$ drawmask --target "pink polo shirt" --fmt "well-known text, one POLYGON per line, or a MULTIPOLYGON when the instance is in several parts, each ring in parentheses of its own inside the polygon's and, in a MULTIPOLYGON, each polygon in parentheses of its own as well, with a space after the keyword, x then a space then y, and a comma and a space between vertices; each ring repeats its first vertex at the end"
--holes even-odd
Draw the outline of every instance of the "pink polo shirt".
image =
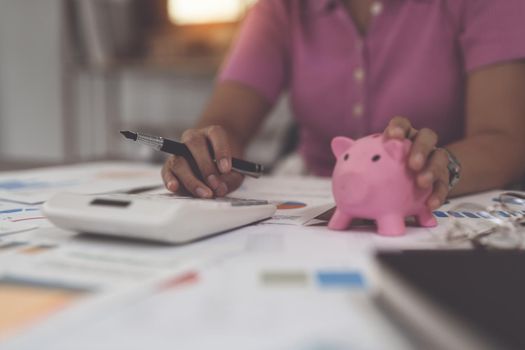
POLYGON ((440 144, 448 144, 464 136, 466 74, 483 66, 525 57, 525 0, 390 0, 376 1, 371 8, 373 18, 366 36, 361 36, 341 3, 336 0, 259 0, 247 17, 229 57, 222 69, 219 79, 239 82, 255 89, 270 102, 274 103, 283 91, 289 91, 292 110, 300 128, 300 150, 310 170, 317 175, 330 175, 335 161, 330 149, 330 141, 334 136, 341 135, 357 138, 372 133, 383 131, 391 117, 398 115, 408 117, 416 128, 428 127, 437 132, 440 138, 440 144))

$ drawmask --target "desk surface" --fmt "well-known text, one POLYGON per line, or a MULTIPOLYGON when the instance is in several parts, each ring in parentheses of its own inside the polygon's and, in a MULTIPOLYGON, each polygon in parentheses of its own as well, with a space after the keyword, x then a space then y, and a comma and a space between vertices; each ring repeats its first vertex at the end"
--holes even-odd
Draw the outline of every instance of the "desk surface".
MULTIPOLYGON (((21 315, 14 305, 21 299, 27 322, 35 318, 47 320, 32 327, 16 326, 24 331, 1 345, 2 349, 31 349, 42 342, 54 349, 183 349, 302 350, 325 349, 335 350, 358 349, 412 349, 410 343, 374 306, 370 299, 377 285, 372 258, 374 250, 380 248, 437 248, 441 242, 436 239, 437 232, 411 227, 405 237, 393 238, 376 236, 371 227, 345 232, 333 232, 320 222, 318 226, 285 225, 276 220, 271 224, 261 223, 192 244, 181 246, 168 246, 81 235, 57 229, 30 210, 16 221, 36 224, 38 229, 0 237, 0 333, 0 341, 6 328, 1 316, 11 309, 12 315, 21 315), (39 307, 33 314, 20 294, 12 293, 23 289, 39 307), (54 290, 51 300, 47 293, 54 290)), ((269 178, 246 181, 245 191, 257 183, 256 196, 270 195, 273 180, 274 196, 299 201, 294 195, 308 188, 318 198, 330 190, 329 180, 269 178)), ((301 200, 309 204, 308 195, 301 200)))
POLYGON ((8 171, 21 170, 30 169, 49 166, 60 165, 60 164, 48 162, 36 161, 23 161, 8 159, 0 158, 0 171, 8 171))
MULTIPOLYGON (((38 169, 46 167, 62 166, 66 165, 83 164, 87 162, 86 160, 80 161, 60 161, 26 160, 20 160, 9 158, 4 158, 0 157, 0 172, 7 171, 29 170, 34 169, 38 169)), ((113 158, 109 159, 104 157, 102 158, 94 158, 89 160, 89 162, 94 162, 109 161, 107 162, 115 161, 119 162, 124 161, 133 161, 125 158, 113 158)))

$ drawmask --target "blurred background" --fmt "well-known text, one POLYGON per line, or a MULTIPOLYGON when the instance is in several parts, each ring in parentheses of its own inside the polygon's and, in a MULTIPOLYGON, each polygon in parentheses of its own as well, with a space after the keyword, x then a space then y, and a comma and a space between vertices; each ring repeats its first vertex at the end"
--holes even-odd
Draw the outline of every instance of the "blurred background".
MULTIPOLYGON (((155 152, 124 141, 117 131, 129 129, 178 139, 182 132, 194 124, 213 88, 215 76, 246 13, 256 0, 0 0, 0 163, 6 168, 106 159, 161 160, 155 152)), ((247 158, 270 165, 281 155, 291 120, 285 96, 280 102, 248 151, 247 158)))

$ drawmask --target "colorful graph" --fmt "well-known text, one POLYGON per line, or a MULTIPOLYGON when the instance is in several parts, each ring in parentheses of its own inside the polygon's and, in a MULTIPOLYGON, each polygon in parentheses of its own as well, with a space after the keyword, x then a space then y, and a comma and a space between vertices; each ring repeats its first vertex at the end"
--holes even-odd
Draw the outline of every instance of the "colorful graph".
POLYGON ((12 208, 0 210, 0 220, 6 220, 14 222, 22 219, 35 218, 42 218, 42 215, 40 213, 40 207, 25 207, 21 208, 12 208))
POLYGON ((39 227, 40 225, 45 219, 40 212, 40 207, 32 207, 16 208, 4 205, 2 210, 0 210, 0 236, 20 232, 27 231, 39 227))

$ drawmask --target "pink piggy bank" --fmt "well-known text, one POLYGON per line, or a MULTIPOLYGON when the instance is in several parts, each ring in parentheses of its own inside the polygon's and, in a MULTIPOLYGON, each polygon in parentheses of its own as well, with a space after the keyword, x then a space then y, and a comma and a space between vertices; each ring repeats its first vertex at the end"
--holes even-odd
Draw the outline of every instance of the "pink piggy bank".
POLYGON ((345 137, 335 137, 332 141, 331 146, 337 161, 332 177, 332 189, 337 207, 328 225, 329 229, 344 230, 349 226, 353 218, 372 219, 376 221, 378 234, 392 236, 405 234, 405 216, 416 216, 418 222, 421 226, 428 227, 436 226, 437 222, 425 203, 431 193, 431 189, 422 189, 416 186, 415 175, 407 166, 407 159, 411 145, 410 141, 406 140, 386 139, 380 134, 374 134, 355 141, 345 137))

